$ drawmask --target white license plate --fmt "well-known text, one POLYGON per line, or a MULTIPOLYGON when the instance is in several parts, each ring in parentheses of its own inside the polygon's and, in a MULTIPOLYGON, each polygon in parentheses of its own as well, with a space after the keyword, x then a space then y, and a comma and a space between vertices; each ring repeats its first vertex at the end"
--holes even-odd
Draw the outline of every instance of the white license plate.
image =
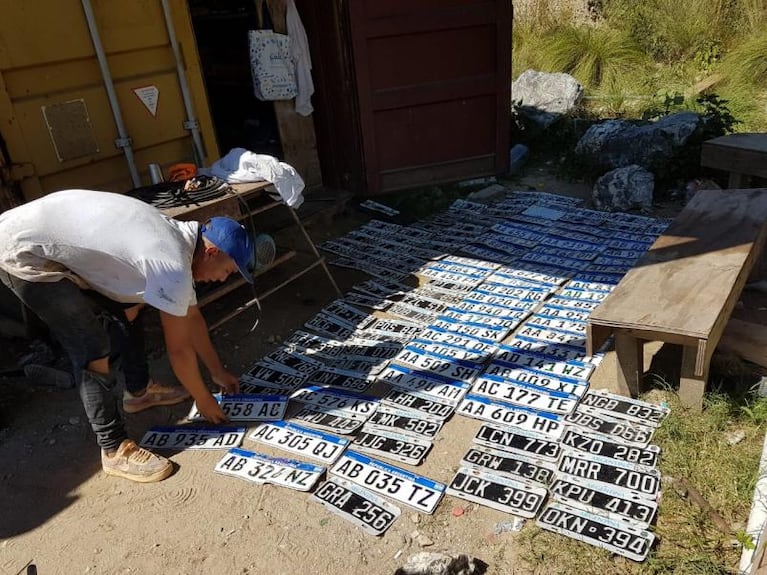
POLYGON ((646 252, 646 250, 634 249, 623 249, 607 248, 603 253, 605 256, 618 258, 631 259, 635 260, 643 256, 646 252))
MULTIPOLYGON (((459 360, 463 360, 475 363, 481 363, 487 360, 491 355, 492 351, 477 351, 460 346, 431 341, 425 339, 419 338, 410 342, 406 347, 420 354, 437 354, 442 356, 449 357, 459 360)), ((488 350, 492 350, 496 346, 487 346, 488 350)))
POLYGON ((455 411, 462 415, 494 423, 518 427, 519 429, 541 433, 550 438, 556 439, 560 437, 563 427, 562 421, 558 415, 542 412, 501 401, 495 400, 474 394, 467 394, 455 411))
POLYGON ((440 376, 433 373, 414 370, 396 364, 392 364, 378 375, 378 380, 383 381, 400 389, 409 392, 414 391, 432 399, 455 406, 470 388, 469 384, 456 379, 455 380, 445 376, 440 376))
POLYGON ((449 318, 464 324, 478 324, 484 326, 498 327, 510 330, 517 326, 529 313, 525 311, 507 311, 501 316, 497 316, 481 313, 474 313, 456 309, 446 309, 438 319, 445 318, 449 318))
POLYGON ((566 361, 583 361, 588 357, 584 349, 576 347, 554 343, 517 335, 509 341, 508 346, 514 348, 549 357, 557 360, 566 361))
MULTIPOLYGON (((288 404, 288 397, 283 395, 238 394, 222 396, 216 393, 214 397, 230 421, 266 421, 279 420, 283 418, 288 404)), ((204 419, 194 403, 186 418, 191 421, 199 421, 204 419)))
POLYGON ((518 330, 518 335, 535 339, 542 341, 566 345, 579 348, 585 348, 586 344, 586 338, 579 335, 553 329, 545 329, 532 327, 525 324, 518 330))
POLYGON ((493 362, 487 366, 484 375, 499 378, 507 381, 512 385, 518 382, 556 392, 567 394, 578 398, 583 396, 588 389, 588 381, 580 380, 553 375, 548 373, 511 365, 500 362, 493 362))
POLYGON ((571 309, 547 303, 538 310, 539 314, 546 317, 566 320, 586 322, 592 313, 588 310, 581 310, 571 309))
POLYGON ((564 419, 565 423, 575 425, 607 436, 615 440, 622 441, 633 445, 646 446, 651 439, 655 428, 630 422, 626 420, 608 416, 596 411, 591 411, 587 408, 579 406, 576 411, 567 415, 564 419))
POLYGON ((508 271, 508 274, 525 279, 529 279, 543 283, 554 285, 560 285, 569 279, 564 274, 560 275, 549 274, 525 269, 513 269, 508 271))
POLYGON ((575 409, 578 399, 570 394, 552 391, 519 382, 506 380, 500 377, 485 374, 477 379, 472 387, 472 393, 489 397, 513 404, 541 411, 560 414, 566 414, 571 412, 575 409))
POLYGON ((294 352, 289 351, 283 348, 279 348, 262 358, 265 363, 275 365, 276 369, 285 368, 291 369, 302 374, 310 374, 316 370, 323 366, 323 362, 317 359, 294 352))
POLYGON ((308 407, 302 409, 290 418, 312 426, 316 428, 344 435, 352 434, 362 427, 366 420, 360 417, 347 415, 346 417, 332 413, 319 409, 313 409, 308 407))
POLYGON ((241 446, 246 431, 245 427, 210 427, 161 426, 150 428, 141 439, 139 446, 150 449, 172 449, 176 450, 199 449, 228 449, 241 446))
POLYGON ((461 284, 468 286, 473 286, 477 285, 482 281, 480 277, 470 276, 463 274, 452 273, 437 269, 431 268, 425 268, 427 269, 418 270, 416 273, 425 277, 443 282, 447 282, 461 284))
POLYGON ((394 304, 388 309, 387 313, 403 319, 409 320, 424 325, 431 323, 439 315, 438 312, 424 312, 408 306, 400 304, 394 304))
POLYGON ((472 267, 454 263, 445 263, 441 260, 430 263, 428 269, 451 274, 460 274, 476 280, 481 280, 490 270, 480 270, 472 267))
POLYGON ((431 326, 419 334, 418 340, 428 340, 434 342, 439 342, 458 347, 463 347, 469 350, 478 352, 483 354, 492 353, 497 349, 497 345, 493 340, 474 338, 470 336, 460 334, 444 329, 431 326))
POLYGON ((517 257, 526 251, 524 248, 516 249, 512 248, 494 249, 490 247, 484 247, 474 244, 467 244, 460 248, 461 252, 484 258, 489 261, 496 261, 505 264, 509 264, 516 261, 517 257))
POLYGON ((316 385, 321 385, 340 388, 358 392, 365 392, 373 382, 364 378, 358 377, 358 374, 328 367, 314 372, 309 378, 309 383, 316 385))
POLYGON ((342 300, 335 300, 322 309, 321 312, 334 317, 341 323, 345 323, 353 327, 368 320, 369 314, 362 311, 342 300))
POLYGON ((283 347, 288 351, 296 351, 306 355, 317 355, 323 357, 332 358, 337 356, 342 353, 344 349, 343 345, 340 341, 314 334, 311 334, 302 330, 297 330, 283 342, 283 347))
POLYGON ((527 320, 526 325, 537 328, 559 330, 578 335, 584 336, 586 333, 587 322, 582 321, 554 318, 539 314, 535 314, 527 320))
POLYGON ((588 379, 595 368, 594 364, 575 360, 558 360, 542 354, 527 352, 508 346, 499 346, 499 350, 493 358, 494 362, 525 368, 583 381, 588 379))
POLYGON ((481 364, 464 360, 455 359, 449 356, 445 356, 434 353, 423 352, 415 348, 407 346, 392 361, 398 363, 403 363, 421 370, 440 375, 455 380, 470 383, 481 372, 483 368, 481 364))
POLYGON ((639 494, 644 498, 657 499, 660 487, 660 473, 657 469, 647 466, 624 462, 587 453, 567 450, 562 452, 558 465, 558 471, 576 477, 609 485, 639 494))
POLYGON ((656 426, 660 425, 670 412, 670 408, 651 404, 643 401, 598 390, 589 393, 582 398, 582 405, 605 413, 610 416, 622 419, 626 419, 643 425, 656 426))
POLYGON ((601 548, 639 562, 645 560, 654 541, 655 536, 649 531, 631 526, 628 522, 614 520, 578 509, 572 506, 552 501, 542 510, 535 523, 540 527, 601 548))
POLYGON ((318 460, 327 464, 332 464, 337 460, 349 444, 349 440, 337 437, 290 423, 280 421, 261 424, 249 435, 250 439, 287 451, 318 460))
MULTIPOLYGON (((421 290, 441 293, 451 297, 457 297, 471 290, 472 288, 463 282, 459 283, 445 281, 438 279, 433 279, 427 284, 417 289, 421 290)), ((445 301, 449 301, 449 297, 448 299, 445 301)))
POLYGON ((278 384, 258 379, 244 373, 240 378, 240 393, 251 394, 282 395, 288 395, 297 388, 301 386, 307 379, 303 376, 292 376, 294 379, 287 384, 278 384))
POLYGON ((526 287, 516 287, 499 284, 495 284, 483 283, 476 292, 492 295, 504 296, 508 298, 532 301, 543 301, 550 294, 549 290, 526 287))
POLYGON ((566 427, 561 440, 562 446, 575 450, 627 462, 653 467, 657 466, 661 449, 656 445, 649 445, 645 447, 630 445, 616 441, 612 441, 609 437, 596 433, 592 433, 573 427, 566 427))
POLYGON ((433 312, 439 312, 447 307, 447 303, 443 301, 434 299, 428 296, 408 294, 397 303, 420 311, 433 312))
POLYGON ((381 535, 394 523, 401 513, 400 509, 372 492, 348 481, 331 477, 318 487, 310 497, 322 504, 327 510, 341 517, 359 527, 368 534, 377 536, 381 535))
POLYGON ((557 296, 548 301, 547 304, 557 306, 566 309, 570 309, 591 312, 599 306, 600 302, 586 300, 582 300, 570 298, 564 298, 557 296))
POLYGON ((564 287, 567 289, 569 288, 589 291, 602 292, 611 292, 615 287, 613 284, 597 282, 591 282, 574 279, 566 283, 564 287))
POLYGON ((572 240, 559 237, 547 237, 544 245, 559 249, 582 251, 592 249, 598 249, 600 245, 595 243, 576 240, 572 240))
POLYGON ((550 483, 553 477, 555 468, 554 464, 540 460, 518 453, 511 453, 481 446, 479 447, 470 447, 461 459, 461 463, 468 467, 481 469, 490 473, 507 476, 523 481, 530 481, 546 485, 550 483))
POLYGON ((543 459, 554 462, 558 459, 561 449, 558 441, 553 441, 545 436, 532 432, 515 429, 503 428, 490 424, 483 424, 478 431, 473 440, 475 444, 508 452, 514 452, 532 456, 537 459, 543 459))
POLYGON ((582 271, 576 274, 572 279, 591 282, 608 283, 614 285, 620 282, 624 274, 608 273, 597 273, 599 272, 589 271, 582 271))
POLYGON ((657 513, 658 502, 602 484, 562 474, 558 474, 550 487, 551 494, 556 498, 560 498, 569 504, 599 515, 610 517, 615 515, 639 524, 646 529, 657 513))
POLYGON ((565 287, 558 295, 562 297, 567 298, 600 302, 604 301, 609 294, 609 292, 569 288, 565 287))
POLYGON ((529 313, 529 310, 522 309, 518 310, 514 310, 508 306, 498 305, 491 305, 478 302, 474 302, 470 300, 465 300, 458 304, 454 305, 452 309, 462 312, 472 314, 482 314, 493 315, 497 317, 503 317, 510 313, 516 314, 514 319, 520 319, 524 317, 524 315, 516 315, 529 313))
POLYGON ((381 405, 366 423, 367 426, 391 430, 428 439, 433 439, 441 429, 443 425, 443 420, 410 410, 398 409, 385 405, 381 405))
POLYGON ((477 303, 495 306, 504 307, 508 309, 527 310, 531 310, 539 305, 539 301, 529 300, 524 300, 510 297, 498 294, 483 292, 476 290, 468 295, 465 301, 472 303, 477 303))
POLYGON ((365 331, 370 331, 401 336, 410 338, 414 337, 422 330, 422 326, 417 325, 412 322, 392 319, 384 319, 378 318, 371 324, 365 328, 365 331))
POLYGON ((505 328, 498 328, 490 326, 485 326, 477 324, 464 324, 448 318, 445 318, 436 320, 428 327, 432 328, 436 328, 461 334, 480 339, 488 339, 495 342, 501 341, 505 337, 509 330, 505 328))
POLYGON ((372 396, 360 395, 337 389, 314 386, 308 386, 298 390, 291 395, 290 399, 317 407, 328 413, 335 413, 343 416, 350 413, 365 418, 369 417, 375 410, 378 404, 378 399, 372 396))
MULTIPOLYGON (((461 265, 476 269, 484 272, 488 272, 495 269, 499 266, 491 262, 487 262, 480 259, 463 257, 451 255, 442 259, 441 262, 448 262, 446 263, 461 265)), ((484 230, 484 226, 472 225, 472 232, 476 233, 484 230)))
POLYGON ((425 513, 433 513, 445 492, 446 486, 441 483, 419 476, 408 471, 371 458, 353 451, 347 451, 332 468, 330 472, 338 476, 425 513))
POLYGON ((215 466, 214 471, 226 475, 237 477, 258 484, 268 483, 281 486, 300 491, 309 491, 325 472, 325 468, 296 460, 281 458, 277 458, 237 448, 233 448, 215 466))
POLYGON ((522 259, 522 261, 531 262, 559 268, 563 270, 582 270, 587 268, 588 264, 581 260, 572 259, 559 257, 541 253, 529 252, 522 259))
POLYGON ((454 403, 446 400, 438 400, 434 397, 418 391, 408 391, 395 387, 382 399, 382 403, 392 406, 397 407, 405 408, 444 420, 451 416, 456 407, 454 403))
POLYGON ((533 254, 542 254, 570 260, 587 261, 592 261, 598 256, 594 249, 588 249, 584 250, 559 248, 555 246, 548 246, 541 244, 533 249, 530 253, 533 254))
POLYGON ((320 313, 318 313, 303 325, 307 328, 337 339, 343 340, 348 338, 353 334, 354 329, 348 325, 336 321, 330 316, 320 313))
POLYGON ((431 449, 431 441, 366 425, 360 431, 354 439, 353 448, 359 451, 412 465, 419 465, 431 449))
POLYGON ((532 483, 519 481, 467 467, 461 466, 452 479, 447 489, 447 493, 456 497, 493 508, 501 511, 522 517, 533 518, 542 505, 547 493, 545 488, 532 483))
POLYGON ((375 310, 381 311, 386 310, 391 306, 391 302, 384 299, 355 292, 349 292, 345 295, 345 299, 348 303, 363 306, 375 310))

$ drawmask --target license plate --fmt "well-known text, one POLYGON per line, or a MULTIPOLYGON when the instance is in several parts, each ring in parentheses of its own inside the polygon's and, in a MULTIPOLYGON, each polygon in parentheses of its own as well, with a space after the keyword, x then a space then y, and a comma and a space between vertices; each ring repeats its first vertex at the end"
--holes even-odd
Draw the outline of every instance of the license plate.
MULTIPOLYGON (((439 261, 451 264, 464 266, 478 270, 482 272, 489 272, 495 270, 499 265, 474 258, 460 257, 461 256, 450 255, 439 261)), ((476 233, 484 231, 484 226, 471 225, 472 232, 476 233)))
POLYGON ((365 307, 375 310, 381 311, 386 310, 391 306, 391 302, 384 299, 355 292, 349 292, 344 295, 346 301, 351 304, 359 305, 365 307))
POLYGON ((561 440, 562 446, 575 450, 631 463, 639 464, 651 467, 656 467, 660 454, 660 448, 656 445, 650 445, 643 447, 629 445, 615 441, 611 441, 609 437, 598 434, 594 434, 574 428, 566 427, 561 440))
POLYGON ((500 328, 475 324, 464 324, 448 318, 445 318, 436 320, 428 327, 433 328, 437 328, 461 334, 480 339, 488 339, 497 342, 501 340, 505 337, 509 330, 505 328, 500 328))
POLYGON ((356 285, 354 289, 372 296, 384 298, 393 295, 402 295, 406 293, 411 289, 409 286, 395 282, 388 282, 375 279, 371 279, 356 285))
POLYGON ((586 335, 587 322, 582 321, 554 318, 539 314, 533 314, 525 324, 529 326, 544 329, 551 329, 560 331, 564 331, 578 335, 586 335))
POLYGON ((340 323, 345 323, 351 327, 358 325, 368 320, 369 314, 362 311, 342 300, 335 300, 322 309, 321 313, 332 316, 340 323))
POLYGON ((149 449, 172 449, 176 450, 197 449, 217 449, 239 447, 242 443, 246 431, 245 427, 211 427, 161 426, 150 428, 141 439, 140 446, 149 449))
POLYGON ((406 408, 412 410, 444 420, 448 418, 455 410, 455 404, 446 400, 438 400, 433 397, 418 391, 407 391, 403 389, 394 388, 382 399, 382 403, 392 406, 406 408))
POLYGON ((589 310, 581 310, 571 309, 559 306, 558 305, 546 304, 539 309, 538 313, 543 316, 565 320, 587 322, 591 314, 589 310))
POLYGON ((572 412, 576 407, 578 399, 570 394, 552 391, 519 382, 506 380, 496 376, 486 374, 478 378, 472 386, 472 393, 489 397, 513 404, 541 411, 560 414, 566 414, 572 412))
POLYGON ((436 319, 449 318, 468 325, 476 324, 484 326, 496 327, 510 330, 520 324, 523 319, 530 313, 526 311, 507 311, 501 316, 479 313, 470 312, 463 310, 451 309, 447 309, 436 319))
POLYGON ((447 489, 447 493, 456 497, 521 517, 532 518, 540 508, 546 496, 546 489, 528 482, 517 481, 509 478, 462 466, 452 479, 447 489))
POLYGON ((514 269, 509 270, 508 274, 525 279, 533 280, 542 283, 554 285, 560 285, 569 279, 564 275, 557 274, 557 275, 525 269, 514 269))
POLYGON ((431 323, 438 316, 438 312, 424 312, 408 306, 400 304, 394 304, 388 309, 387 313, 403 319, 409 320, 424 325, 431 323))
POLYGON ((508 309, 525 310, 531 310, 539 305, 539 301, 529 300, 524 300, 497 294, 478 291, 472 291, 467 297, 465 301, 473 304, 477 303, 508 308, 508 309))
POLYGON ((563 425, 559 416, 554 414, 542 412, 501 401, 495 400, 474 394, 468 394, 458 406, 456 412, 462 415, 494 423, 503 424, 517 427, 521 429, 540 433, 555 439, 559 438, 562 432, 563 425))
POLYGON ((601 302, 609 295, 609 292, 599 291, 585 290, 573 288, 565 288, 559 293, 560 297, 582 300, 601 302))
POLYGON ((429 439, 433 439, 441 429, 443 425, 443 420, 410 410, 398 409, 385 405, 381 405, 368 421, 366 425, 375 428, 388 429, 429 439))
POLYGON ((601 515, 616 515, 640 524, 646 529, 653 519, 657 511, 657 502, 601 484, 563 475, 558 475, 550 487, 551 494, 566 501, 570 505, 583 508, 587 511, 601 515))
POLYGON ((624 275, 622 274, 614 274, 599 273, 591 271, 583 271, 576 274, 573 278, 580 281, 596 282, 601 283, 606 283, 614 285, 619 283, 624 275))
POLYGON ((320 313, 318 313, 303 325, 307 328, 337 339, 343 340, 351 337, 354 331, 349 325, 337 322, 330 316, 320 313))
POLYGON ((625 419, 645 425, 658 426, 667 416, 670 412, 669 408, 651 404, 643 401, 622 396, 599 390, 600 391, 592 391, 584 396, 582 400, 582 405, 605 413, 616 418, 625 419))
MULTIPOLYGON (((460 303, 453 306, 451 309, 470 314, 484 314, 498 317, 502 317, 509 313, 520 314, 524 314, 529 313, 529 310, 522 309, 516 310, 507 306, 499 305, 486 304, 469 300, 465 300, 460 303)), ((525 315, 515 315, 514 319, 522 319, 525 315)))
POLYGON ((343 435, 352 434, 362 427, 366 419, 347 415, 346 417, 318 409, 306 408, 302 409, 290 418, 319 429, 343 435))
POLYGON ((469 286, 473 286, 477 285, 482 281, 482 277, 470 276, 463 274, 453 273, 442 270, 431 268, 427 268, 416 271, 416 273, 430 279, 435 279, 443 282, 460 283, 469 286))
POLYGON ((632 259, 637 259, 643 256, 646 252, 646 250, 634 249, 622 249, 608 248, 602 253, 606 256, 619 258, 632 259))
POLYGON ((516 429, 501 428, 491 424, 483 424, 478 431, 473 441, 475 444, 508 452, 515 452, 554 462, 559 458, 561 448, 557 441, 553 441, 541 435, 516 429))
POLYGON ((543 289, 550 292, 557 289, 557 284, 551 281, 542 281, 525 277, 521 277, 515 273, 514 269, 505 267, 496 271, 486 279, 486 283, 495 283, 515 286, 520 287, 529 287, 543 289))
MULTIPOLYGON (((232 421, 266 421, 279 420, 283 418, 288 404, 288 396, 280 395, 240 394, 222 396, 216 393, 214 396, 226 416, 232 421)), ((198 421, 204 419, 199 412, 195 403, 186 418, 192 421, 198 421)))
POLYGON ((285 376, 296 376, 305 379, 305 375, 289 367, 277 364, 265 362, 261 360, 248 370, 247 375, 259 380, 282 385, 284 384, 288 385, 293 384, 296 380, 289 379, 285 376))
POLYGON ((475 363, 482 363, 488 359, 491 355, 491 350, 496 346, 487 346, 489 351, 484 352, 468 349, 464 347, 452 345, 447 343, 434 342, 426 339, 419 338, 410 342, 406 347, 420 354, 429 353, 453 358, 459 360, 463 360, 475 363))
POLYGON ((401 299, 398 303, 405 306, 413 308, 420 311, 434 312, 438 312, 445 309, 448 305, 443 301, 435 300, 427 296, 422 296, 408 295, 401 299))
POLYGON ((658 494, 660 486, 660 473, 657 469, 646 466, 634 464, 580 452, 567 451, 563 452, 558 464, 558 472, 564 473, 580 478, 610 485, 640 494, 645 498, 656 499, 658 494))
POLYGON ((287 395, 305 383, 306 379, 303 375, 299 376, 289 376, 294 379, 282 384, 274 383, 255 378, 244 373, 240 378, 240 392, 248 394, 287 395))
POLYGON ((512 248, 498 249, 494 249, 490 247, 483 247, 475 243, 465 245, 460 248, 461 252, 483 258, 489 261, 494 261, 505 264, 513 263, 519 255, 523 254, 526 250, 523 248, 516 249, 512 248))
POLYGON ((549 246, 542 244, 538 244, 529 254, 542 254, 559 258, 564 258, 570 260, 587 261, 591 261, 595 259, 597 255, 596 251, 592 249, 583 250, 559 248, 555 246, 549 246))
POLYGON ((507 222, 499 222, 490 229, 495 232, 511 237, 525 240, 532 243, 533 245, 545 239, 547 234, 544 233, 531 231, 523 225, 519 225, 507 222))
POLYGON ((444 494, 446 488, 444 484, 419 476, 408 471, 374 459, 353 451, 347 451, 329 472, 333 474, 425 513, 433 513, 444 494))
POLYGON ((623 419, 614 418, 579 406, 576 411, 567 415, 564 419, 565 423, 572 424, 634 445, 647 446, 654 432, 654 428, 633 423, 623 419))
POLYGON ((308 386, 298 390, 291 395, 289 399, 320 408, 324 411, 344 416, 350 413, 365 418, 369 417, 376 410, 378 403, 378 398, 371 396, 360 395, 336 389, 317 386, 308 386))
POLYGON ((395 364, 392 364, 377 376, 378 380, 385 382, 407 392, 415 391, 438 401, 455 406, 470 388, 469 384, 462 381, 428 372, 419 371, 395 364))
POLYGON ((364 378, 358 377, 356 373, 345 372, 341 370, 328 367, 317 371, 308 379, 310 383, 316 385, 321 385, 340 388, 360 392, 366 391, 373 382, 364 378))
POLYGON ((412 465, 419 465, 427 455, 432 445, 430 441, 378 428, 375 428, 365 425, 355 438, 353 444, 354 449, 359 451, 412 465))
POLYGON ((268 483, 281 486, 300 491, 309 491, 325 472, 325 468, 291 459, 277 458, 237 448, 233 448, 215 466, 214 471, 226 475, 237 477, 258 484, 268 483))
POLYGON ((352 340, 352 342, 344 348, 346 357, 361 358, 388 359, 392 358, 400 350, 402 346, 398 344, 374 341, 356 340, 352 340))
POLYGON ((302 330, 297 330, 283 342, 283 347, 288 351, 293 352, 297 351, 305 355, 317 355, 330 358, 337 356, 343 351, 343 345, 340 341, 309 333, 302 330))
POLYGON ((588 381, 556 376, 549 373, 533 370, 527 368, 506 364, 502 362, 493 362, 487 366, 484 375, 500 378, 513 385, 518 382, 556 392, 563 393, 578 398, 583 396, 588 389, 588 381))
POLYGON ((581 310, 590 312, 597 308, 601 302, 568 298, 563 298, 558 296, 551 299, 547 304, 557 306, 566 309, 581 310))
POLYGON ((558 257, 542 253, 528 252, 522 259, 522 261, 531 262, 538 264, 542 264, 559 268, 565 270, 585 270, 588 264, 580 260, 558 257))
POLYGON ((421 326, 408 321, 389 319, 384 319, 378 318, 371 324, 365 328, 365 331, 369 331, 396 335, 411 338, 416 336, 423 328, 421 326))
POLYGON ((281 367, 286 367, 302 374, 310 374, 323 366, 323 362, 298 353, 289 351, 283 348, 279 348, 264 357, 264 362, 274 365, 279 369, 281 367))
POLYGON ((376 536, 382 535, 396 520, 401 514, 400 509, 374 493, 350 482, 335 478, 328 478, 310 497, 319 502, 329 511, 336 514, 357 526, 367 533, 376 536))
POLYGON ((545 245, 553 248, 566 250, 585 251, 592 249, 599 249, 599 244, 591 242, 567 239, 559 237, 548 237, 545 241, 545 245))
MULTIPOLYGON (((347 358, 333 361, 328 363, 326 369, 342 372, 341 375, 345 375, 350 378, 360 379, 364 381, 369 379, 387 366, 389 360, 371 360, 370 358, 360 359, 347 358)), ((349 389, 356 391, 365 391, 360 382, 339 380, 339 387, 349 389)))
POLYGON ((616 287, 612 284, 597 282, 590 282, 574 279, 565 284, 565 289, 569 288, 583 290, 601 292, 610 292, 616 287))
POLYGON ((543 301, 550 293, 548 290, 539 288, 519 287, 508 286, 500 284, 493 284, 483 283, 476 292, 491 295, 501 295, 509 298, 532 301, 543 301))
POLYGON ((557 330, 532 327, 524 324, 518 332, 518 336, 527 337, 541 341, 567 345, 572 347, 585 348, 586 344, 586 338, 577 334, 557 330))
POLYGON ((418 289, 437 292, 449 295, 450 296, 455 296, 463 294, 473 288, 464 283, 458 283, 440 280, 441 279, 433 279, 427 284, 418 289))
POLYGON ((464 360, 460 360, 434 353, 422 352, 407 345, 392 361, 398 363, 403 363, 421 370, 436 374, 459 381, 470 382, 481 372, 483 368, 482 364, 464 360))
POLYGON ((476 280, 481 280, 490 270, 481 270, 460 264, 441 261, 429 263, 427 268, 430 270, 436 270, 442 272, 460 274, 476 280))
POLYGON ((337 437, 290 423, 280 421, 262 424, 249 435, 250 439, 287 451, 318 460, 327 464, 332 464, 338 459, 349 444, 349 440, 337 437))
POLYGON ((546 485, 550 483, 554 474, 554 464, 534 459, 518 453, 511 453, 484 447, 471 447, 464 455, 461 460, 462 465, 472 468, 480 468, 490 473, 508 476, 525 481, 530 481, 546 485))
POLYGON ((459 347, 463 347, 483 354, 488 353, 492 353, 497 349, 497 345, 493 340, 487 339, 474 338, 470 336, 460 334, 444 329, 430 326, 419 335, 418 340, 426 340, 434 342, 439 342, 459 347))
POLYGON ((509 341, 508 346, 541 355, 564 361, 583 361, 588 357, 584 349, 576 347, 554 343, 527 337, 516 335, 509 341))
POLYGON ((583 381, 587 380, 595 368, 593 364, 576 360, 557 360, 542 354, 528 352, 508 346, 501 345, 492 362, 525 368, 583 381))
POLYGON ((645 560, 654 541, 654 536, 651 532, 631 526, 626 522, 613 520, 584 511, 575 508, 558 502, 550 502, 543 510, 535 523, 540 527, 607 550, 630 559, 640 562, 645 560))

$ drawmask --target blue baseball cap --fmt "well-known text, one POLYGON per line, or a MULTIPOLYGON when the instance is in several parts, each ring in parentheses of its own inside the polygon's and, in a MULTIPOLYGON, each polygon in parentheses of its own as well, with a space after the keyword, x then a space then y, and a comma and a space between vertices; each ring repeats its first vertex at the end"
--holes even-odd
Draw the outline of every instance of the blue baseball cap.
POLYGON ((220 250, 232 258, 236 264, 241 274, 249 283, 253 283, 253 271, 255 267, 255 253, 253 240, 244 226, 235 220, 227 217, 213 217, 201 226, 201 232, 203 237, 212 243, 220 250))

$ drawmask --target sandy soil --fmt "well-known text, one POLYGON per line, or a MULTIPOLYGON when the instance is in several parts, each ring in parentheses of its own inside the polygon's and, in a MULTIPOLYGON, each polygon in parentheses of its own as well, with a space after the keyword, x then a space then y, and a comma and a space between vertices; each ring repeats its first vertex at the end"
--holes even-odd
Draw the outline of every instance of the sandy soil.
MULTIPOLYGON (((432 516, 402 508, 402 516, 382 538, 371 537, 309 499, 310 495, 268 485, 260 486, 212 473, 222 452, 181 452, 170 455, 178 469, 172 477, 158 484, 140 485, 103 475, 98 452, 75 390, 56 390, 28 385, 24 380, 0 379, 0 454, 0 575, 24 573, 26 564, 35 564, 40 575, 87 573, 194 574, 198 573, 305 574, 392 574, 411 554, 425 550, 467 554, 485 561, 493 574, 524 574, 511 533, 494 534, 495 525, 511 519, 503 513, 446 497, 432 516)), ((213 333, 214 342, 231 371, 240 372, 277 345, 275 337, 286 337, 332 299, 333 293, 320 271, 314 271, 267 300, 257 332, 247 333, 253 318, 246 313, 213 333)), ((424 464, 413 470, 434 480, 449 481, 480 422, 456 416, 446 424, 424 464)), ((157 408, 127 417, 129 432, 138 439, 149 426, 179 422, 190 408, 188 403, 170 408, 157 408)), ((595 387, 609 387, 614 376, 614 358, 608 357, 591 380, 595 387)), ((555 185, 535 170, 521 182, 555 192, 555 185)), ((366 276, 354 272, 333 270, 343 290, 366 276)), ((161 354, 153 362, 153 373, 161 379, 172 380, 166 360, 161 354)), ((359 222, 345 216, 336 225, 352 228, 359 222)), ((566 185, 564 192, 584 194, 584 186, 566 185)), ((322 239, 332 231, 314 227, 315 238, 322 239)), ((247 298, 247 293, 234 292, 231 301, 247 298)), ((257 444, 246 438, 244 448, 256 448, 257 444)))

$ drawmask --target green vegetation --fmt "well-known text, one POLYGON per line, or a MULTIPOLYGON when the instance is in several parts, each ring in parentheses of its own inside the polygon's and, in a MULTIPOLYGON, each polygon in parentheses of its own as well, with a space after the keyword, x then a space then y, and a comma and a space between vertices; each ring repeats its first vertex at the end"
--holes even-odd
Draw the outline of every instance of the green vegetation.
POLYGON ((695 109, 699 94, 714 93, 727 102, 734 117, 738 120, 737 131, 759 131, 767 128, 767 0, 644 0, 525 0, 515 3, 512 64, 514 78, 529 68, 550 72, 568 72, 584 85, 586 92, 583 114, 604 117, 640 118, 650 108, 657 108, 669 94, 681 94, 687 109, 695 109))

